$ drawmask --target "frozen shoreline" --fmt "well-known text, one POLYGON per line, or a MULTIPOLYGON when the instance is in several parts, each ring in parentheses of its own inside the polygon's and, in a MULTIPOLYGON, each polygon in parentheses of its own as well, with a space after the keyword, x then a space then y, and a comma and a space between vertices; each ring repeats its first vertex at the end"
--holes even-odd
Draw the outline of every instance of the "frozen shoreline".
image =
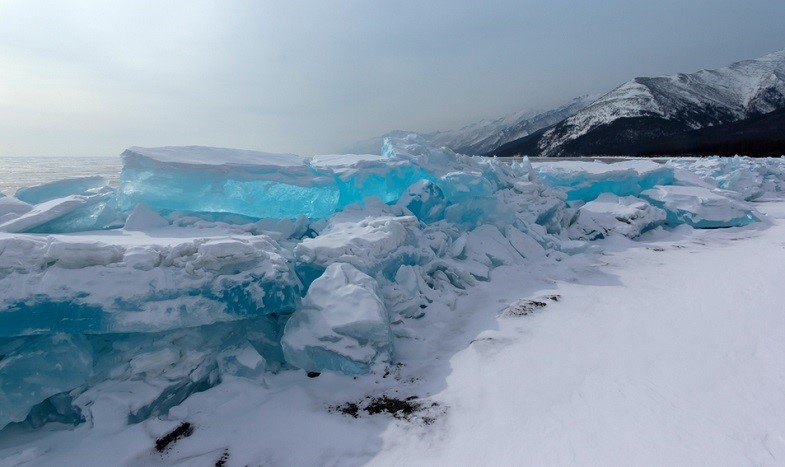
POLYGON ((267 377, 265 386, 237 378, 188 399, 164 420, 152 419, 130 426, 79 426, 63 432, 53 428, 0 440, 0 456, 8 466, 26 460, 42 465, 122 463, 128 465, 171 464, 206 465, 228 453, 229 465, 289 465, 360 464, 389 465, 524 464, 669 463, 703 464, 778 463, 785 451, 785 401, 780 395, 785 379, 781 354, 785 352, 780 265, 785 261, 785 201, 756 203, 771 223, 747 228, 653 232, 634 242, 616 237, 598 242, 601 252, 577 254, 555 265, 500 266, 490 279, 459 299, 454 310, 436 308, 416 322, 416 331, 429 333, 397 349, 406 363, 390 375, 347 376, 326 373, 310 380, 304 373, 287 371, 267 377), (351 416, 331 411, 331 407, 385 394, 398 397, 418 396, 429 408, 410 420, 398 420, 386 414, 351 416), (186 420, 195 425, 194 433, 160 455, 153 448, 154 440, 186 420), (508 316, 503 310, 517 300, 540 300, 555 293, 561 297, 527 316, 508 316))
MULTIPOLYGON (((101 176, 63 180, 19 191, 0 199, 0 457, 11 465, 31 459, 46 465, 82 463, 97 448, 118 464, 205 463, 296 465, 348 464, 397 458, 395 446, 415 442, 418 459, 445 460, 471 443, 460 436, 503 438, 492 451, 475 444, 471 453, 510 453, 504 443, 519 446, 498 432, 537 438, 536 428, 552 423, 551 405, 569 406, 583 389, 573 387, 621 354, 624 365, 610 368, 618 380, 659 368, 651 352, 671 358, 663 363, 666 373, 689 361, 666 353, 676 332, 655 319, 718 311, 733 301, 756 274, 737 280, 728 264, 756 267, 754 253, 702 263, 687 255, 701 243, 718 249, 777 234, 785 189, 785 159, 679 159, 660 164, 651 161, 515 163, 469 157, 428 145, 414 136, 384 142, 384 156, 330 155, 311 158, 192 146, 126 150, 121 184, 115 190, 101 176), (723 269, 732 274, 719 281, 699 282, 723 269), (716 304, 711 299, 728 290, 735 294, 716 304), (632 306, 645 316, 617 315, 632 306), (523 390, 536 405, 514 399, 523 390), (487 433, 473 434, 477 423, 486 423, 487 433), (495 411, 492 422, 479 421, 495 411)), ((601 394, 589 417, 580 405, 561 417, 565 427, 572 416, 589 426, 624 404, 601 394)), ((512 451, 537 460, 567 460, 560 444, 549 451, 512 451)), ((587 457, 612 455, 607 445, 599 455, 567 438, 563 444, 587 457)), ((714 357, 704 350, 691 373, 714 357)), ((687 374, 673 379, 705 390, 687 374)), ((630 412, 650 407, 643 398, 628 408, 630 412)), ((564 428, 550 427, 545 446, 564 428)), ((775 283, 763 283, 764 295, 778 291, 775 283)), ((609 418, 608 432, 627 420, 609 418)), ((652 422, 654 432, 671 419, 652 422)), ((764 280, 777 280, 772 268, 764 280)), ((769 296, 763 305, 782 302, 769 296)), ((694 329, 689 341, 702 340, 694 329)))

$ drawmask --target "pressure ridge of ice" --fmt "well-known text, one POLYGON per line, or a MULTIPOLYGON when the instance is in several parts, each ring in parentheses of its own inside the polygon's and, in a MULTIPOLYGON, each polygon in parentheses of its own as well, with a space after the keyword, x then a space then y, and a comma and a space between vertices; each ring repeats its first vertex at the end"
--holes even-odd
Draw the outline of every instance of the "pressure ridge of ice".
POLYGON ((430 145, 414 136, 386 139, 380 155, 325 155, 306 158, 294 155, 196 147, 126 150, 119 188, 106 187, 100 178, 67 180, 21 190, 16 197, 0 197, 0 363, 0 426, 18 422, 34 428, 49 422, 80 423, 121 411, 129 424, 164 414, 190 396, 234 377, 262 381, 267 373, 296 369, 357 374, 379 371, 399 361, 395 342, 411 336, 410 323, 427 315, 433 304, 449 307, 478 281, 489 280, 494 267, 553 262, 587 248, 589 242, 617 235, 634 238, 651 230, 686 225, 695 228, 737 227, 762 220, 750 200, 782 195, 785 184, 785 159, 675 159, 662 163, 646 160, 609 163, 564 161, 532 164, 466 156, 430 145))

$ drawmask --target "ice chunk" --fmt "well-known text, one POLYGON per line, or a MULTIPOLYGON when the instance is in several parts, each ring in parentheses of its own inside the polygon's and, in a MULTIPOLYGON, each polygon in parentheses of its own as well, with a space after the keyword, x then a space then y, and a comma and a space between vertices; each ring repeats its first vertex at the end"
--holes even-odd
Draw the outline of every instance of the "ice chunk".
POLYGON ((443 219, 447 203, 443 192, 434 182, 427 180, 422 180, 408 187, 401 197, 398 204, 405 207, 419 219, 426 222, 432 222, 443 219))
POLYGON ((754 158, 736 156, 732 157, 715 157, 701 158, 676 158, 668 160, 668 165, 683 169, 695 174, 707 182, 714 184, 723 189, 739 193, 744 200, 753 200, 759 198, 767 193, 779 193, 785 191, 785 158, 754 158))
POLYGON ((303 301, 303 307, 297 310, 287 322, 282 340, 282 344, 286 361, 294 366, 310 371, 337 371, 349 374, 366 374, 374 363, 389 360, 392 344, 386 308, 378 293, 376 281, 349 264, 343 263, 333 263, 325 271, 323 275, 314 281, 303 301))
POLYGON ((577 200, 590 201, 597 198, 601 193, 611 193, 618 196, 639 195, 643 190, 651 188, 656 185, 668 185, 673 183, 674 179, 673 169, 663 164, 648 160, 633 160, 605 164, 599 161, 566 161, 546 162, 533 164, 539 175, 545 183, 565 189, 567 193, 567 200, 577 200))
POLYGON ((409 134, 400 138, 390 137, 384 139, 381 152, 383 156, 393 160, 403 160, 410 161, 429 172, 440 176, 448 173, 469 170, 476 167, 478 163, 468 156, 460 155, 445 147, 440 148, 433 146, 417 134, 409 134))
POLYGON ((43 202, 34 206, 31 210, 21 215, 14 217, 0 224, 0 231, 11 232, 56 233, 96 230, 122 226, 122 221, 114 207, 114 191, 110 189, 102 189, 90 195, 72 195, 43 202))
POLYGON ((36 336, 23 339, 15 339, 0 345, 0 353, 3 357, 0 361, 0 429, 9 423, 25 420, 32 407, 52 396, 76 388, 85 382, 91 374, 92 366, 92 349, 85 338, 60 334, 46 336, 36 336))
POLYGON ((349 155, 316 155, 310 162, 311 167, 322 176, 332 176, 339 191, 339 197, 334 211, 340 210, 353 203, 362 203, 366 198, 374 197, 386 203, 396 202, 409 186, 421 180, 426 180, 434 178, 431 174, 411 161, 406 159, 375 155, 349 155))
POLYGON ((100 176, 92 176, 88 177, 73 178, 55 181, 31 187, 21 188, 16 192, 15 197, 20 200, 30 204, 36 204, 72 195, 88 195, 91 190, 97 189, 106 186, 107 182, 105 178, 100 176))
POLYGON ((291 154, 272 154, 253 151, 198 147, 166 148, 131 148, 124 152, 120 191, 120 208, 129 210, 142 201, 158 211, 174 210, 235 213, 256 218, 295 218, 302 215, 312 218, 324 218, 352 203, 361 202, 372 195, 386 202, 395 202, 409 185, 429 175, 419 167, 404 159, 391 159, 379 156, 318 156, 311 160, 291 154))
POLYGON ((159 214, 148 206, 145 204, 141 203, 136 206, 126 220, 124 230, 141 231, 169 226, 169 222, 159 214))
POLYGON ((0 196, 0 225, 28 212, 34 208, 30 204, 23 202, 11 197, 0 196))
POLYGON ((255 217, 296 217, 301 214, 313 217, 322 217, 333 210, 338 197, 337 189, 328 178, 316 178, 304 158, 291 154, 275 154, 252 151, 191 146, 185 147, 144 148, 132 147, 122 154, 123 164, 119 193, 120 209, 131 209, 142 202, 157 210, 177 210, 215 212, 228 212, 255 217))
POLYGON ((488 279, 488 270, 501 265, 519 264, 523 258, 518 251, 495 225, 482 225, 468 233, 467 237, 465 254, 468 260, 475 261, 486 266, 487 270, 479 274, 474 273, 476 277, 483 279, 488 279))
POLYGON ((620 197, 607 193, 601 195, 595 200, 585 204, 578 209, 577 216, 569 231, 570 238, 575 239, 592 240, 604 238, 613 233, 619 234, 629 238, 634 238, 664 223, 666 219, 666 213, 661 209, 652 206, 647 202, 632 196, 620 197))
POLYGON ((151 239, 147 237, 97 236, 89 238, 17 236, 0 237, 0 299, 0 337, 59 332, 83 333, 150 332, 236 320, 273 313, 290 313, 298 305, 300 285, 279 245, 265 235, 254 236, 151 239))
POLYGON ((218 365, 220 373, 223 377, 230 376, 249 378, 256 378, 262 375, 266 368, 266 361, 250 343, 244 343, 242 346, 230 348, 221 351, 218 357, 218 365))
POLYGON ((715 228, 741 226, 749 224, 758 220, 754 210, 744 203, 733 199, 716 191, 711 191, 703 187, 681 186, 657 186, 641 193, 641 197, 667 212, 667 222, 671 225, 676 225, 684 223, 696 228, 715 228))
POLYGON ((417 218, 413 216, 390 216, 368 217, 361 219, 354 219, 348 214, 343 216, 339 215, 331 219, 327 228, 319 235, 314 238, 305 238, 294 250, 298 261, 325 268, 334 262, 348 263, 367 273, 373 274, 380 269, 381 265, 389 264, 396 268, 401 264, 410 263, 422 254, 414 238, 420 230, 417 218))

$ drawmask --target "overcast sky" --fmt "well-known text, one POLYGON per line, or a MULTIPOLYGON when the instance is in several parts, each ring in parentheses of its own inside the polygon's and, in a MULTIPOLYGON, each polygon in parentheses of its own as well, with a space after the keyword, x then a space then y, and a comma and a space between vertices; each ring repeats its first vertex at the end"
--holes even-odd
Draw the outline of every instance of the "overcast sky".
POLYGON ((149 146, 195 144, 311 154, 333 151, 350 143, 395 129, 428 130, 445 129, 526 108, 552 105, 581 94, 606 91, 635 76, 664 74, 715 67, 785 48, 785 0, 730 0, 480 1, 451 0, 383 1, 101 1, 0 1, 0 155, 116 155, 130 145, 149 146))

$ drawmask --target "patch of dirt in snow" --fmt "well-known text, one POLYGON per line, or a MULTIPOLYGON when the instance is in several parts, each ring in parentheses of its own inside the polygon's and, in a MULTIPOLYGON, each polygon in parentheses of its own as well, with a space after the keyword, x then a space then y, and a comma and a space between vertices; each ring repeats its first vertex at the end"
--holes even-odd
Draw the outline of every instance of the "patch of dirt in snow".
POLYGON ((410 421, 418 420, 427 425, 432 424, 438 415, 436 409, 440 407, 439 402, 430 402, 424 401, 415 396, 411 396, 404 399, 382 395, 383 396, 373 397, 367 396, 366 399, 358 403, 350 402, 331 408, 332 411, 348 415, 354 418, 358 418, 364 413, 368 415, 389 414, 395 418, 410 421))
POLYGON ((184 422, 170 432, 156 440, 155 445, 155 449, 160 453, 162 453, 170 447, 174 443, 183 438, 191 436, 193 434, 194 428, 192 424, 188 422, 184 422))
POLYGON ((540 299, 534 300, 527 299, 519 300, 511 304, 502 312, 502 316, 512 317, 525 316, 529 315, 544 308, 548 305, 547 301, 558 302, 561 298, 561 296, 557 294, 548 295, 540 299))
POLYGON ((215 463, 215 467, 222 467, 226 466, 230 456, 229 455, 229 451, 230 450, 226 449, 215 463))

